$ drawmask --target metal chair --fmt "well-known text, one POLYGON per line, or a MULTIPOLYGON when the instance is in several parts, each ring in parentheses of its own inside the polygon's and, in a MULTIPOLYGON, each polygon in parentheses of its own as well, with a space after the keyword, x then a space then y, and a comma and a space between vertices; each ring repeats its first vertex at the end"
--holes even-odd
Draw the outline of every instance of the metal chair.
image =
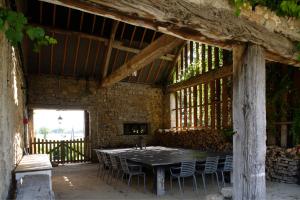
POLYGON ((146 189, 146 176, 144 172, 142 171, 142 167, 143 166, 139 165, 128 164, 126 158, 124 157, 119 157, 121 166, 122 168, 122 182, 123 180, 125 175, 128 175, 128 180, 127 184, 129 188, 130 185, 132 176, 137 176, 138 178, 138 186, 139 184, 139 177, 142 176, 144 181, 144 192, 146 189))
POLYGON ((205 192, 206 192, 206 186, 205 175, 210 174, 213 176, 214 174, 216 177, 218 188, 219 190, 219 181, 217 172, 218 166, 218 164, 219 156, 216 157, 207 157, 204 166, 204 170, 196 170, 196 173, 201 175, 202 177, 203 184, 205 192))
POLYGON ((107 170, 106 176, 107 174, 107 179, 108 179, 111 166, 108 154, 103 152, 99 152, 101 153, 102 160, 104 165, 103 170, 103 174, 102 176, 104 180, 105 176, 105 170, 107 170))
POLYGON ((120 177, 119 176, 119 174, 121 170, 119 167, 120 165, 118 164, 118 160, 116 156, 113 154, 109 154, 110 160, 111 162, 111 166, 110 170, 111 174, 111 181, 113 177, 114 179, 114 174, 116 174, 116 178, 120 177), (114 173, 115 172, 117 173, 114 173))
POLYGON ((230 155, 226 155, 224 163, 219 163, 224 165, 223 166, 223 167, 218 169, 217 171, 221 173, 222 178, 222 182, 224 188, 225 184, 224 172, 232 172, 233 168, 232 167, 233 157, 230 155))
POLYGON ((100 151, 96 149, 95 151, 99 162, 98 165, 97 173, 97 177, 99 177, 101 173, 102 169, 103 171, 104 166, 103 159, 102 161, 102 156, 100 151))
POLYGON ((179 187, 181 193, 183 192, 182 188, 184 187, 184 178, 191 177, 193 177, 193 189, 197 191, 198 193, 197 184, 197 183, 195 175, 196 161, 185 161, 181 162, 181 167, 171 167, 170 170, 170 187, 172 191, 172 184, 173 178, 177 178, 179 187), (182 178, 183 180, 183 187, 181 187, 181 183, 180 179, 182 178), (177 173, 175 172, 176 170, 177 172, 177 173))

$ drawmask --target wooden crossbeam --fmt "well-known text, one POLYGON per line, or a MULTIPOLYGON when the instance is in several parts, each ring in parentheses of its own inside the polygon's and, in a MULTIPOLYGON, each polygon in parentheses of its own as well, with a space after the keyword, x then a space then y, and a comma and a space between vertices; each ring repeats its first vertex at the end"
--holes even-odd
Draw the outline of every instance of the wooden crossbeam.
MULTIPOLYGON (((109 39, 103 37, 97 36, 90 34, 74 31, 65 30, 63 29, 45 26, 40 25, 36 24, 30 24, 33 26, 38 26, 43 28, 48 32, 60 34, 66 36, 74 36, 78 38, 78 37, 86 39, 89 39, 97 41, 102 42, 106 45, 108 44, 109 40, 109 39)), ((128 52, 137 54, 138 53, 142 50, 140 49, 134 48, 132 47, 124 46, 122 41, 113 40, 112 47, 116 49, 128 52)), ((168 61, 173 61, 175 56, 176 55, 169 54, 167 54, 162 56, 158 59, 160 59, 168 61)))
POLYGON ((117 29, 119 23, 118 21, 114 21, 112 27, 110 38, 108 41, 108 42, 105 53, 104 54, 102 68, 101 73, 102 71, 101 77, 102 75, 102 79, 106 77, 110 60, 112 50, 113 46, 113 43, 117 29))
POLYGON ((232 65, 228 65, 218 69, 212 70, 208 72, 201 74, 195 76, 187 80, 177 83, 167 86, 167 92, 174 92, 185 88, 190 87, 204 83, 227 76, 232 75, 232 65))
POLYGON ((173 49, 180 44, 181 44, 182 40, 178 38, 171 36, 167 35, 163 35, 160 37, 141 51, 140 53, 136 55, 130 60, 124 64, 119 68, 102 81, 101 85, 102 87, 106 87, 120 81, 129 75, 145 66, 161 56, 165 54, 173 49))
MULTIPOLYGON (((149 0, 140 1, 136 0, 111 1, 107 0, 75 1, 71 0, 41 0, 43 1, 74 8, 83 11, 117 20, 124 21, 131 24, 148 28, 155 30, 159 30, 164 33, 178 36, 187 40, 192 40, 209 44, 227 49, 232 49, 233 44, 248 42, 262 46, 265 51, 265 59, 279 62, 300 67, 300 63, 297 59, 298 54, 294 44, 298 37, 297 28, 288 28, 290 23, 285 18, 280 18, 280 23, 272 29, 267 27, 264 17, 265 15, 259 16, 258 12, 247 13, 247 17, 241 17, 237 18, 234 13, 234 9, 227 0, 218 1, 213 3, 209 0, 197 1, 184 0, 162 1, 157 2, 149 0)), ((269 21, 276 23, 277 21, 269 21)))

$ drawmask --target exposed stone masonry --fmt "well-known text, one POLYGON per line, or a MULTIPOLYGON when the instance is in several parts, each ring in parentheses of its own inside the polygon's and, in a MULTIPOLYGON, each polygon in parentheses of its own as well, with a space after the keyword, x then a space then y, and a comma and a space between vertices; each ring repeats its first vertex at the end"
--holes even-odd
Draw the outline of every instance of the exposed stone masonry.
MULTIPOLYGON (((0 199, 4 199, 8 198, 10 188, 12 181, 12 171, 21 158, 22 157, 24 138, 24 131, 23 118, 25 106, 24 90, 23 91, 24 83, 23 74, 19 64, 18 54, 16 49, 13 48, 7 41, 3 33, 0 31, 0 199)), ((4 5, 3 0, 0 0, 0 7, 4 5)))
POLYGON ((105 88, 99 88, 99 83, 93 81, 77 80, 69 78, 60 79, 52 76, 37 75, 28 77, 29 91, 28 90, 29 103, 29 107, 33 109, 38 108, 69 109, 83 109, 88 111, 90 115, 90 134, 92 142, 92 148, 107 147, 113 147, 128 146, 136 144, 138 140, 138 136, 133 136, 123 135, 123 123, 128 122, 145 122, 149 123, 149 135, 144 137, 148 145, 152 140, 154 131, 162 127, 163 98, 162 89, 147 85, 128 83, 122 82, 115 84, 111 87, 105 88))

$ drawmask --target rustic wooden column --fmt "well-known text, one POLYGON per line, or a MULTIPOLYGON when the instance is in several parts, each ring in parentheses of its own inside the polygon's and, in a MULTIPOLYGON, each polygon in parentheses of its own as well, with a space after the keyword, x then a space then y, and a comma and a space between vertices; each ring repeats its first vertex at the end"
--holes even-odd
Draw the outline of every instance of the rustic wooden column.
POLYGON ((266 137, 266 120, 265 97, 265 63, 263 49, 256 45, 249 45, 246 47, 235 47, 233 53, 233 123, 235 134, 233 144, 233 198, 236 200, 266 200, 265 172, 266 137))

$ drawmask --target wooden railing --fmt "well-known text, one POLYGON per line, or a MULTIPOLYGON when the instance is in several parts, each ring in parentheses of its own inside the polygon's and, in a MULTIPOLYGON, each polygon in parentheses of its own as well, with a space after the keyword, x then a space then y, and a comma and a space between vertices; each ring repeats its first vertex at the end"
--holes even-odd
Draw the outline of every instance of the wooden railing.
POLYGON ((66 140, 48 140, 33 138, 30 145, 30 153, 33 154, 49 154, 50 160, 51 162, 62 163, 66 163, 87 162, 91 160, 91 158, 90 142, 88 139, 66 140))

